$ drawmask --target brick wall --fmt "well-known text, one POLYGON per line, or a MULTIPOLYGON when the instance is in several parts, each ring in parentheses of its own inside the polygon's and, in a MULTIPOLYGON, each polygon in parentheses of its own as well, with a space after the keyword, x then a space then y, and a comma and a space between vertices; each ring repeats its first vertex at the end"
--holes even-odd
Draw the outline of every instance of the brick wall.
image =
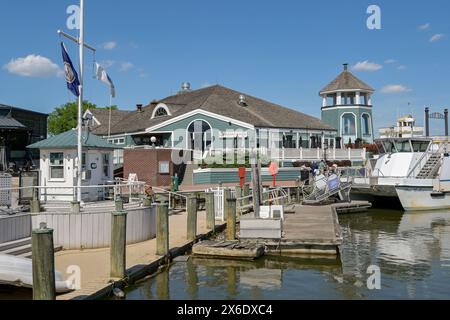
POLYGON ((139 181, 144 181, 151 186, 160 187, 166 187, 171 185, 171 178, 174 174, 174 166, 171 161, 171 157, 172 155, 171 150, 165 149, 126 149, 124 153, 124 177, 126 180, 131 173, 137 174, 139 181), (170 164, 170 174, 159 174, 159 163, 162 161, 168 161, 170 164))

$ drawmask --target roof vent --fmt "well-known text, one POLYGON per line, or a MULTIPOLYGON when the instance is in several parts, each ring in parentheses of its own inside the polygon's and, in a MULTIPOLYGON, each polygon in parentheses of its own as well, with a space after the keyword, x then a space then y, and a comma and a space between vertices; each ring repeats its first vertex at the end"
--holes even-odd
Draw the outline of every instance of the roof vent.
POLYGON ((181 92, 184 93, 191 91, 191 84, 188 82, 184 82, 182 83, 181 92))
POLYGON ((137 110, 139 113, 143 112, 143 105, 141 104, 137 104, 137 110))
POLYGON ((245 95, 240 95, 239 98, 239 105, 243 106, 247 106, 247 101, 245 95))

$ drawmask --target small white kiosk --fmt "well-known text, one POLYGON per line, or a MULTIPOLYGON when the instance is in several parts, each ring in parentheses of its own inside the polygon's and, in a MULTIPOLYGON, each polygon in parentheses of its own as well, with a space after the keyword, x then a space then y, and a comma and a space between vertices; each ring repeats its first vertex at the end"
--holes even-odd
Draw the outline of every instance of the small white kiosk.
MULTIPOLYGON (((78 161, 77 148, 77 130, 71 130, 69 131, 40 142, 28 146, 29 149, 40 149, 40 185, 46 188, 41 190, 41 201, 49 202, 56 201, 74 201, 75 190, 77 185, 76 172, 77 174, 76 165, 78 161)), ((83 202, 97 201, 104 199, 105 188, 88 187, 91 186, 101 186, 107 184, 114 179, 114 166, 113 162, 114 150, 121 148, 110 144, 101 138, 87 131, 83 132, 83 143, 82 174, 83 179, 82 198, 83 202)))

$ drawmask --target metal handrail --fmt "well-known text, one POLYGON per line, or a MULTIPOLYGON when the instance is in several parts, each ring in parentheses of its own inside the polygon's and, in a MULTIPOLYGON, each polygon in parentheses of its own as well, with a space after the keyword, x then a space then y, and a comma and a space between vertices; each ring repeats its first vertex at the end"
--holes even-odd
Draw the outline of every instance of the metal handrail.
POLYGON ((412 169, 410 171, 407 176, 409 178, 414 178, 416 177, 415 172, 417 171, 415 170, 419 168, 420 165, 420 169, 417 174, 421 173, 420 172, 426 164, 431 157, 433 155, 437 154, 441 154, 444 152, 443 147, 447 148, 448 147, 447 143, 443 144, 439 144, 439 147, 437 151, 433 152, 430 151, 433 145, 432 143, 428 149, 416 163, 412 169), (425 158, 426 160, 425 162, 422 166, 422 163, 425 158))

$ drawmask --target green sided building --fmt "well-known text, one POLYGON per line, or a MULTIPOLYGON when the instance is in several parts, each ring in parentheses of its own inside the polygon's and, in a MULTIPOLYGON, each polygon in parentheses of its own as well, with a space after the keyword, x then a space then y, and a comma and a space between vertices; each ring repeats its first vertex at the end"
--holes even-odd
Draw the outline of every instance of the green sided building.
POLYGON ((372 109, 372 96, 375 90, 352 74, 348 69, 348 65, 344 63, 344 71, 321 91, 319 95, 323 98, 322 113, 322 121, 336 129, 343 144, 346 144, 350 142, 354 143, 357 141, 370 144, 374 142, 374 135, 372 109))

